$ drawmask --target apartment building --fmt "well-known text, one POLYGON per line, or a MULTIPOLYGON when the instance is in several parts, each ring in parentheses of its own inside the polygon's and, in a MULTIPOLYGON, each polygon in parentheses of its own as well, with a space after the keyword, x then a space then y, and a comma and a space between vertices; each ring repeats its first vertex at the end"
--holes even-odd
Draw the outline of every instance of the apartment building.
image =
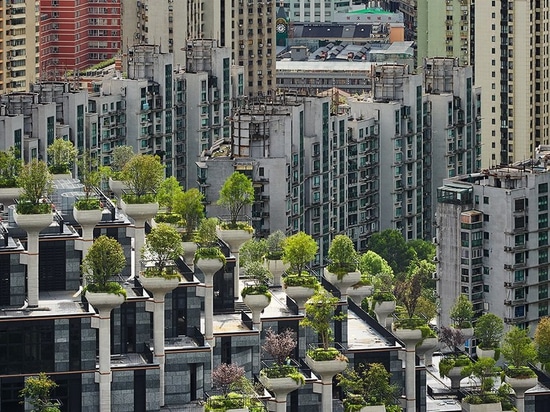
POLYGON ((39 14, 39 0, 33 1, 8 0, 0 4, 0 19, 2 23, 0 27, 0 94, 14 92, 25 92, 29 90, 30 84, 37 80, 39 68, 39 27, 40 23, 39 14))
POLYGON ((459 294, 465 295, 472 301, 476 315, 491 312, 503 318, 507 324, 534 329, 540 317, 547 316, 549 303, 548 286, 548 189, 550 178, 545 162, 531 160, 506 167, 500 167, 449 179, 438 189, 438 197, 436 225, 437 261, 437 287, 440 304, 438 319, 439 325, 448 325, 450 309, 459 294))
POLYGON ((40 80, 62 80, 68 72, 78 72, 115 56, 121 52, 121 6, 119 0, 104 2, 97 2, 66 0, 40 0, 40 7, 41 18, 40 23, 40 80))

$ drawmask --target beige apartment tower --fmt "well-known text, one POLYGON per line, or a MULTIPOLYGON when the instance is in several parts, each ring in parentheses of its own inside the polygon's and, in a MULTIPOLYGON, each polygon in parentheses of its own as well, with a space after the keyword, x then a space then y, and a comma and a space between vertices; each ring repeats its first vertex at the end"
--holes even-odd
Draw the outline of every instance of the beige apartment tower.
POLYGON ((28 91, 31 83, 36 81, 38 71, 39 43, 38 35, 39 31, 39 1, 16 2, 12 0, 0 3, 0 94, 12 92, 28 91))

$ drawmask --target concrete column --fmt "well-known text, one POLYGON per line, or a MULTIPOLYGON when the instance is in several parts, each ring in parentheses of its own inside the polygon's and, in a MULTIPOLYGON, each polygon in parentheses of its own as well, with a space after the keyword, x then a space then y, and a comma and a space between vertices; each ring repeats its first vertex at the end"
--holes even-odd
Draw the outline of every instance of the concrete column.
MULTIPOLYGON (((93 232, 97 224, 101 221, 103 210, 99 209, 95 210, 81 210, 73 209, 73 216, 80 225, 82 229, 81 239, 77 242, 75 242, 75 248, 82 251, 82 261, 86 256, 93 243, 93 232)), ((86 286, 86 280, 83 276, 82 282, 82 286, 86 286)))
POLYGON ((239 266, 240 262, 239 257, 239 250, 242 244, 248 240, 252 238, 253 233, 249 232, 245 230, 234 230, 218 229, 217 232, 218 237, 228 244, 231 252, 236 258, 236 265, 234 279, 234 299, 237 300, 240 298, 240 293, 239 286, 240 288, 239 279, 240 271, 239 266))
POLYGON ((196 266, 203 272, 205 279, 205 314, 204 312, 205 320, 205 338, 212 348, 215 346, 215 341, 213 335, 213 277, 215 273, 223 267, 223 263, 217 259, 201 259, 196 262, 196 266))
POLYGON ((348 363, 343 360, 315 361, 308 356, 306 356, 306 362, 315 374, 321 377, 322 393, 322 405, 321 412, 332 412, 332 383, 333 377, 347 368, 348 363))
POLYGON ((513 389, 515 393, 516 401, 516 407, 519 412, 525 412, 525 407, 524 403, 525 393, 528 389, 532 388, 537 385, 539 379, 535 378, 511 378, 506 375, 505 380, 513 389))
POLYGON ((141 275, 140 280, 143 287, 150 291, 153 295, 153 302, 147 301, 146 311, 153 312, 153 326, 154 354, 155 360, 159 363, 160 371, 160 388, 159 401, 161 407, 165 405, 165 297, 168 292, 174 289, 178 286, 180 280, 178 278, 168 279, 157 277, 148 278, 141 275))
POLYGON ((406 412, 416 412, 416 363, 415 354, 416 344, 422 340, 422 332, 418 329, 394 329, 395 336, 403 342, 405 346, 406 355, 405 360, 405 381, 406 403, 406 412))
POLYGON ((99 369, 96 373, 95 379, 99 386, 99 410, 102 412, 111 412, 111 383, 112 379, 111 364, 111 336, 110 321, 112 309, 121 305, 126 298, 122 295, 107 293, 94 293, 87 291, 86 298, 91 305, 99 312, 98 316, 92 318, 92 327, 99 329, 99 369))
POLYGON ((27 252, 26 256, 20 255, 23 260, 21 263, 27 265, 27 295, 28 307, 32 308, 38 307, 39 303, 39 235, 40 231, 47 227, 52 223, 53 217, 51 213, 41 214, 19 214, 14 210, 13 216, 18 226, 27 232, 27 252))

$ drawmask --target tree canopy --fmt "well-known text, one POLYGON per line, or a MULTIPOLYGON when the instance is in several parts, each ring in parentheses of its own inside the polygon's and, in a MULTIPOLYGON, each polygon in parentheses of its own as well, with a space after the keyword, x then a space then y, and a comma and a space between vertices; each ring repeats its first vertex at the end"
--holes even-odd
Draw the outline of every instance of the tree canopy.
POLYGON ((550 366, 550 317, 544 317, 539 320, 539 322, 535 331, 534 340, 536 346, 538 359, 542 364, 545 370, 548 370, 550 366))
POLYGON ((122 172, 123 180, 128 186, 135 196, 140 199, 147 195, 152 195, 157 192, 164 178, 164 165, 162 165, 158 156, 150 155, 138 155, 131 158, 125 165, 122 172))
POLYGON ((318 244, 311 236, 303 232, 300 232, 288 237, 283 247, 283 255, 282 259, 284 263, 290 264, 290 270, 294 273, 299 275, 306 268, 306 264, 313 260, 318 250, 318 244))
POLYGON ((528 363, 535 361, 537 354, 534 342, 528 335, 528 330, 524 329, 520 329, 517 327, 513 327, 505 334, 503 342, 501 346, 501 352, 505 360, 514 367, 518 368, 523 366, 527 366, 528 363))
POLYGON ((381 232, 373 234, 370 238, 368 244, 368 250, 372 251, 376 253, 386 260, 396 275, 405 272, 407 267, 412 259, 415 257, 414 249, 408 246, 400 231, 393 229, 388 229, 381 232))
POLYGON ((173 209, 182 193, 183 193, 183 189, 178 181, 174 176, 170 176, 162 181, 159 187, 157 194, 157 200, 160 206, 165 207, 168 213, 172 213, 173 209))
POLYGON ((55 174, 58 173, 68 173, 75 162, 78 152, 74 145, 71 141, 60 138, 56 138, 53 143, 49 145, 47 149, 48 161, 51 172, 55 174))
POLYGON ((219 193, 219 197, 217 204, 227 208, 230 215, 230 225, 234 228, 237 224, 237 220, 240 214, 246 205, 252 204, 254 200, 254 190, 252 180, 243 174, 235 170, 225 181, 219 193))
POLYGON ((154 270, 157 275, 161 275, 170 262, 177 260, 183 253, 183 248, 181 242, 181 238, 177 230, 165 223, 159 223, 156 227, 152 228, 149 234, 146 235, 146 241, 142 251, 142 258, 154 262, 155 266, 154 270))

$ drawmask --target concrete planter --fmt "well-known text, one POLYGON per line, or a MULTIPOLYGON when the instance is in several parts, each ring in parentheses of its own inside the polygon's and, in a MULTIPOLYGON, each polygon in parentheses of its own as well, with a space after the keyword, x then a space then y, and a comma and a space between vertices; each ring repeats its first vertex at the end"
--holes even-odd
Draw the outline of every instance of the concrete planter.
POLYGON ((329 272, 325 267, 324 272, 324 276, 327 280, 329 282, 340 290, 342 296, 346 296, 348 288, 353 285, 360 281, 361 277, 361 273, 357 271, 347 273, 340 278, 339 278, 337 274, 329 272))
POLYGON ((71 173, 58 173, 54 174, 51 174, 52 180, 72 180, 73 178, 71 173))
POLYGON ((215 259, 210 258, 208 259, 200 258, 196 261, 195 265, 206 275, 212 275, 214 274, 223 267, 223 263, 218 259, 213 258, 215 259))
POLYGON ((18 226, 22 229, 29 233, 39 232, 43 229, 47 227, 52 223, 53 219, 52 213, 38 214, 18 214, 14 208, 13 215, 14 219, 18 226))
POLYGON ((78 223, 82 226, 94 226, 101 221, 102 217, 103 211, 102 209, 87 210, 79 210, 73 207, 73 216, 78 223))
POLYGON ((371 406, 366 406, 361 409, 360 412, 386 412, 386 408, 385 405, 373 405, 371 406))
POLYGON ((509 384, 513 388, 516 395, 520 394, 521 397, 527 390, 532 388, 538 384, 538 380, 536 377, 530 378, 512 378, 508 376, 505 376, 505 382, 509 384))
POLYGON ((0 188, 0 203, 2 203, 5 207, 10 205, 15 204, 15 199, 17 199, 20 197, 22 189, 18 187, 14 187, 16 188, 0 188))
POLYGON ((228 244, 232 252, 238 252, 238 250, 243 243, 252 238, 253 233, 245 230, 239 229, 234 230, 232 229, 225 229, 217 228, 217 236, 221 239, 228 244))
POLYGON ((260 374, 259 376, 259 380, 265 388, 275 393, 277 398, 284 394, 285 399, 287 394, 303 386, 301 382, 295 380, 289 377, 275 378, 268 378, 267 376, 260 374))
POLYGON ((309 355, 306 355, 305 361, 308 366, 318 375, 320 375, 323 380, 327 380, 332 379, 333 376, 340 373, 346 369, 348 365, 348 361, 338 359, 325 361, 316 361, 312 359, 309 355))
POLYGON ((122 196, 123 190, 129 190, 129 187, 124 182, 110 178, 109 179, 109 187, 118 199, 122 196))
POLYGON ((100 312, 100 314, 104 311, 110 311, 115 308, 121 305, 125 300, 125 296, 117 294, 100 292, 94 292, 86 291, 85 296, 88 302, 96 309, 100 312))
POLYGON ((150 291, 154 294, 165 294, 174 289, 179 285, 181 279, 175 278, 151 277, 147 277, 142 275, 139 278, 141 285, 146 289, 150 291))
POLYGON ((349 297, 353 300, 356 304, 361 305, 361 303, 366 297, 371 296, 375 288, 371 285, 362 285, 364 286, 354 287, 352 286, 348 288, 347 292, 349 297))
POLYGON ((188 264, 186 265, 193 266, 194 264, 194 256, 198 246, 195 242, 182 242, 182 244, 184 251, 184 261, 188 264))
POLYGON ((424 339, 421 343, 416 346, 416 355, 423 361, 425 366, 432 366, 432 357, 433 353, 439 346, 439 342, 437 337, 429 337, 424 339))
POLYGON ((243 297, 244 303, 249 307, 252 313, 252 318, 254 326, 258 330, 262 330, 261 323, 261 312, 268 306, 270 302, 270 298, 263 294, 248 294, 243 297))
POLYGON ((285 292, 291 299, 295 301, 297 305, 300 309, 303 308, 307 300, 314 295, 315 289, 302 286, 285 286, 285 292))
POLYGON ((500 412, 502 411, 502 407, 500 403, 478 404, 471 404, 463 402, 462 405, 462 411, 467 412, 500 412))
POLYGON ((278 259, 274 260, 266 259, 265 264, 267 268, 273 276, 273 286, 280 287, 281 285, 281 277, 284 272, 290 267, 290 264, 285 264, 282 260, 278 259))
POLYGON ((463 378, 461 372, 463 368, 464 367, 452 367, 447 376, 451 381, 451 389, 459 389, 460 387, 460 383, 463 378))
POLYGON ((127 216, 132 217, 136 221, 143 221, 148 220, 152 218, 157 214, 159 206, 156 202, 152 203, 134 204, 130 204, 125 202, 121 199, 121 207, 124 212, 127 216))
POLYGON ((493 349, 483 349, 478 346, 476 349, 476 353, 478 358, 490 358, 494 359, 495 355, 495 350, 493 349))
POLYGON ((390 314, 394 312, 396 308, 396 301, 391 301, 375 302, 373 309, 376 315, 378 321, 383 327, 387 327, 387 318, 390 314))
POLYGON ((415 344, 422 340, 422 333, 420 329, 411 329, 397 328, 393 327, 393 333, 395 336, 406 344, 415 344))
POLYGON ((458 330, 461 332, 466 340, 471 339, 474 335, 474 329, 473 327, 467 328, 454 328, 453 326, 453 329, 458 330))

